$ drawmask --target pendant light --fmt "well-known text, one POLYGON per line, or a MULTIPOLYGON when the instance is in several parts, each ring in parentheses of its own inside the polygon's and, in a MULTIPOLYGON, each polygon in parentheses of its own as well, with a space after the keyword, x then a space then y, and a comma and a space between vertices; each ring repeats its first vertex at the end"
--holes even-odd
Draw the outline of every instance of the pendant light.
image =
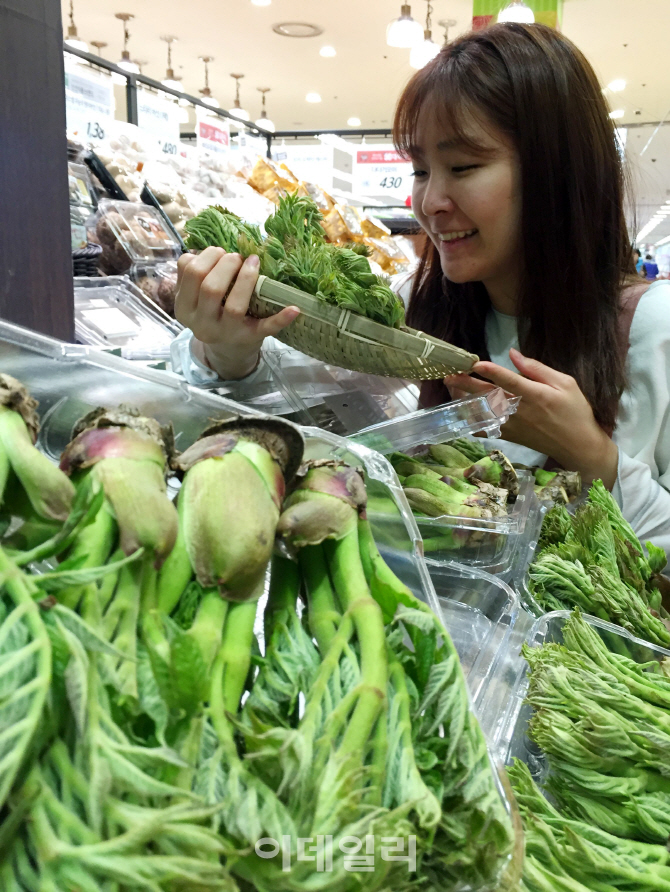
POLYGON ((219 108, 220 104, 216 98, 212 96, 209 84, 209 63, 214 61, 214 57, 209 56, 199 57, 203 61, 205 68, 205 87, 199 91, 201 94, 203 103, 213 108, 219 108))
POLYGON ((522 0, 511 0, 513 1, 499 12, 497 21, 500 23, 512 23, 533 24, 536 20, 532 9, 522 0))
POLYGON ((440 50, 440 46, 432 40, 431 19, 433 8, 431 2, 428 0, 427 7, 426 26, 424 32, 424 38, 422 42, 416 45, 411 49, 409 63, 411 67, 417 70, 421 69, 439 54, 440 50))
POLYGON ((248 111, 241 106, 240 99, 240 80, 245 76, 242 74, 230 74, 236 81, 236 96, 233 107, 228 110, 230 114, 243 121, 250 121, 251 117, 248 111))
POLYGON ((260 117, 256 121, 257 126, 261 127, 270 132, 275 132, 276 128, 274 122, 267 116, 266 105, 266 93, 270 91, 270 88, 257 88, 262 95, 262 107, 260 117))
POLYGON ((166 77, 162 81, 162 85, 180 92, 184 92, 183 84, 175 75, 172 65, 172 44, 177 38, 173 36, 162 36, 160 39, 167 43, 168 48, 166 77))
POLYGON ((123 52, 121 58, 117 63, 118 67, 131 74, 140 74, 139 67, 136 62, 131 61, 128 49, 128 44, 130 37, 128 26, 128 22, 134 18, 134 14, 124 13, 118 13, 114 16, 123 22, 124 32, 123 52))
POLYGON ((101 58, 103 58, 102 54, 102 50, 109 45, 103 41, 91 41, 91 45, 97 49, 97 55, 101 58))
POLYGON ((70 7, 69 14, 70 24, 68 28, 68 32, 64 42, 67 45, 73 48, 84 52, 88 52, 88 47, 87 43, 79 38, 74 18, 74 13, 73 0, 70 0, 70 7))
POLYGON ((386 35, 386 41, 389 46, 403 48, 411 48, 421 42, 423 38, 423 32, 420 23, 412 18, 410 5, 403 3, 401 7, 401 14, 399 18, 394 20, 388 25, 386 35))

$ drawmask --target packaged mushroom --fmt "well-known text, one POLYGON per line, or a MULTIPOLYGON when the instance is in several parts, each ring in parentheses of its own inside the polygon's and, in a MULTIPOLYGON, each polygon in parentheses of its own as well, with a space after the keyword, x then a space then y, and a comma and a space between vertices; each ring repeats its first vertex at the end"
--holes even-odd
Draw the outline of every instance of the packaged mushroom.
POLYGON ((97 212, 89 224, 89 240, 101 245, 103 249, 100 261, 100 269, 106 275, 115 275, 127 273, 133 264, 143 262, 157 262, 177 259, 180 253, 180 247, 163 222, 158 212, 153 208, 140 204, 105 199, 101 201, 97 212))

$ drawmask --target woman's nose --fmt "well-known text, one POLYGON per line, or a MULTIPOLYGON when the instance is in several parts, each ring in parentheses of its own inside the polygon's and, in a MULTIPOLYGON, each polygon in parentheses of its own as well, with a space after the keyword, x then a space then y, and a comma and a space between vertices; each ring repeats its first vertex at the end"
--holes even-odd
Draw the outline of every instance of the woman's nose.
POLYGON ((456 205, 446 189, 438 183, 429 183, 422 197, 422 207, 423 213, 427 216, 433 216, 442 212, 453 212, 456 205))

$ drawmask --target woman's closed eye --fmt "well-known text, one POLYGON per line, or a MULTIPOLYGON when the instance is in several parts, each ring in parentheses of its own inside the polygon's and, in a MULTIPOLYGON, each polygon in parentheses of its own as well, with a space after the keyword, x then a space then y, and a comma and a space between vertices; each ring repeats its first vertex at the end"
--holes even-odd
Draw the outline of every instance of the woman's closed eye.
POLYGON ((413 170, 410 175, 410 176, 414 177, 419 178, 425 177, 427 174, 427 172, 423 170, 417 169, 418 170, 413 170))
POLYGON ((452 173, 457 174, 463 173, 478 168, 482 165, 476 164, 470 164, 468 165, 455 166, 451 168, 452 173))

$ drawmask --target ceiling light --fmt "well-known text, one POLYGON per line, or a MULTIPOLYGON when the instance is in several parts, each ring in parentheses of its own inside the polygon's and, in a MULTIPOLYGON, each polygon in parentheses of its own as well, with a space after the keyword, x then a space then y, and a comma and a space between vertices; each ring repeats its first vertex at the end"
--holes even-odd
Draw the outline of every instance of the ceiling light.
POLYGON ((91 45, 96 48, 98 57, 99 55, 102 59, 102 50, 109 45, 105 42, 101 41, 91 41, 91 45))
POLYGON ((336 52, 335 48, 329 45, 324 45, 326 46, 322 46, 319 52, 322 57, 330 58, 336 56, 336 52))
POLYGON ((199 91, 201 95, 203 103, 213 108, 219 108, 220 104, 217 99, 213 97, 209 86, 209 63, 214 61, 214 57, 207 56, 199 58, 203 61, 205 68, 205 87, 199 91))
POLYGON ((87 43, 79 38, 74 18, 73 0, 70 0, 70 9, 69 13, 70 23, 67 36, 64 41, 66 45, 84 52, 88 52, 88 47, 87 43))
POLYGON ((360 127, 361 123, 360 119, 356 117, 350 117, 347 121, 347 125, 353 127, 360 127))
POLYGON ((271 0, 251 0, 252 4, 253 5, 261 7, 268 6, 271 4, 271 0))
POLYGON ((623 91, 626 87, 627 83, 625 79, 618 78, 612 81, 607 85, 607 89, 612 92, 618 92, 623 91))
POLYGON ((241 106, 240 99, 240 80, 245 76, 242 74, 230 74, 236 81, 236 93, 233 107, 229 109, 229 113, 239 119, 245 121, 250 121, 251 117, 248 111, 241 106))
POLYGON ((298 38, 306 38, 318 36, 323 33, 323 29, 318 26, 309 23, 301 22, 285 22, 273 25, 273 31, 282 36, 298 38))
POLYGON ((620 119, 624 117, 625 113, 625 109, 617 109, 610 112, 609 117, 612 119, 620 119))
POLYGON ((412 48, 410 54, 409 63, 411 67, 418 70, 422 68, 438 55, 440 50, 440 46, 432 40, 431 19, 433 8, 430 0, 427 4, 427 10, 426 23, 423 41, 412 48))
POLYGON ((533 24, 536 20, 532 9, 525 4, 522 0, 514 0, 510 4, 499 12, 497 20, 500 23, 514 23, 533 24))
POLYGON ((114 16, 123 22, 124 31, 123 46, 123 50, 121 58, 117 63, 118 67, 131 74, 137 74, 141 72, 136 62, 131 61, 128 49, 128 44, 130 37, 128 26, 128 21, 134 18, 134 14, 124 13, 118 13, 114 16))
POLYGON ((312 103, 319 103, 322 101, 321 97, 318 93, 314 92, 309 92, 305 97, 307 102, 312 103))
POLYGON ((256 121, 257 126, 261 127, 270 132, 275 132, 276 128, 274 122, 267 116, 266 105, 266 93, 270 91, 270 88, 257 88, 262 95, 262 107, 260 117, 256 121))
POLYGON ((423 30, 419 22, 413 19, 411 15, 411 8, 409 4, 402 4, 400 17, 394 20, 388 25, 386 33, 386 41, 389 46, 401 48, 411 48, 421 42, 423 38, 423 30))
POLYGON ((168 44, 166 77, 162 81, 163 86, 182 92, 184 91, 183 83, 175 77, 174 71, 172 67, 172 44, 177 38, 173 36, 163 36, 160 38, 168 44))

